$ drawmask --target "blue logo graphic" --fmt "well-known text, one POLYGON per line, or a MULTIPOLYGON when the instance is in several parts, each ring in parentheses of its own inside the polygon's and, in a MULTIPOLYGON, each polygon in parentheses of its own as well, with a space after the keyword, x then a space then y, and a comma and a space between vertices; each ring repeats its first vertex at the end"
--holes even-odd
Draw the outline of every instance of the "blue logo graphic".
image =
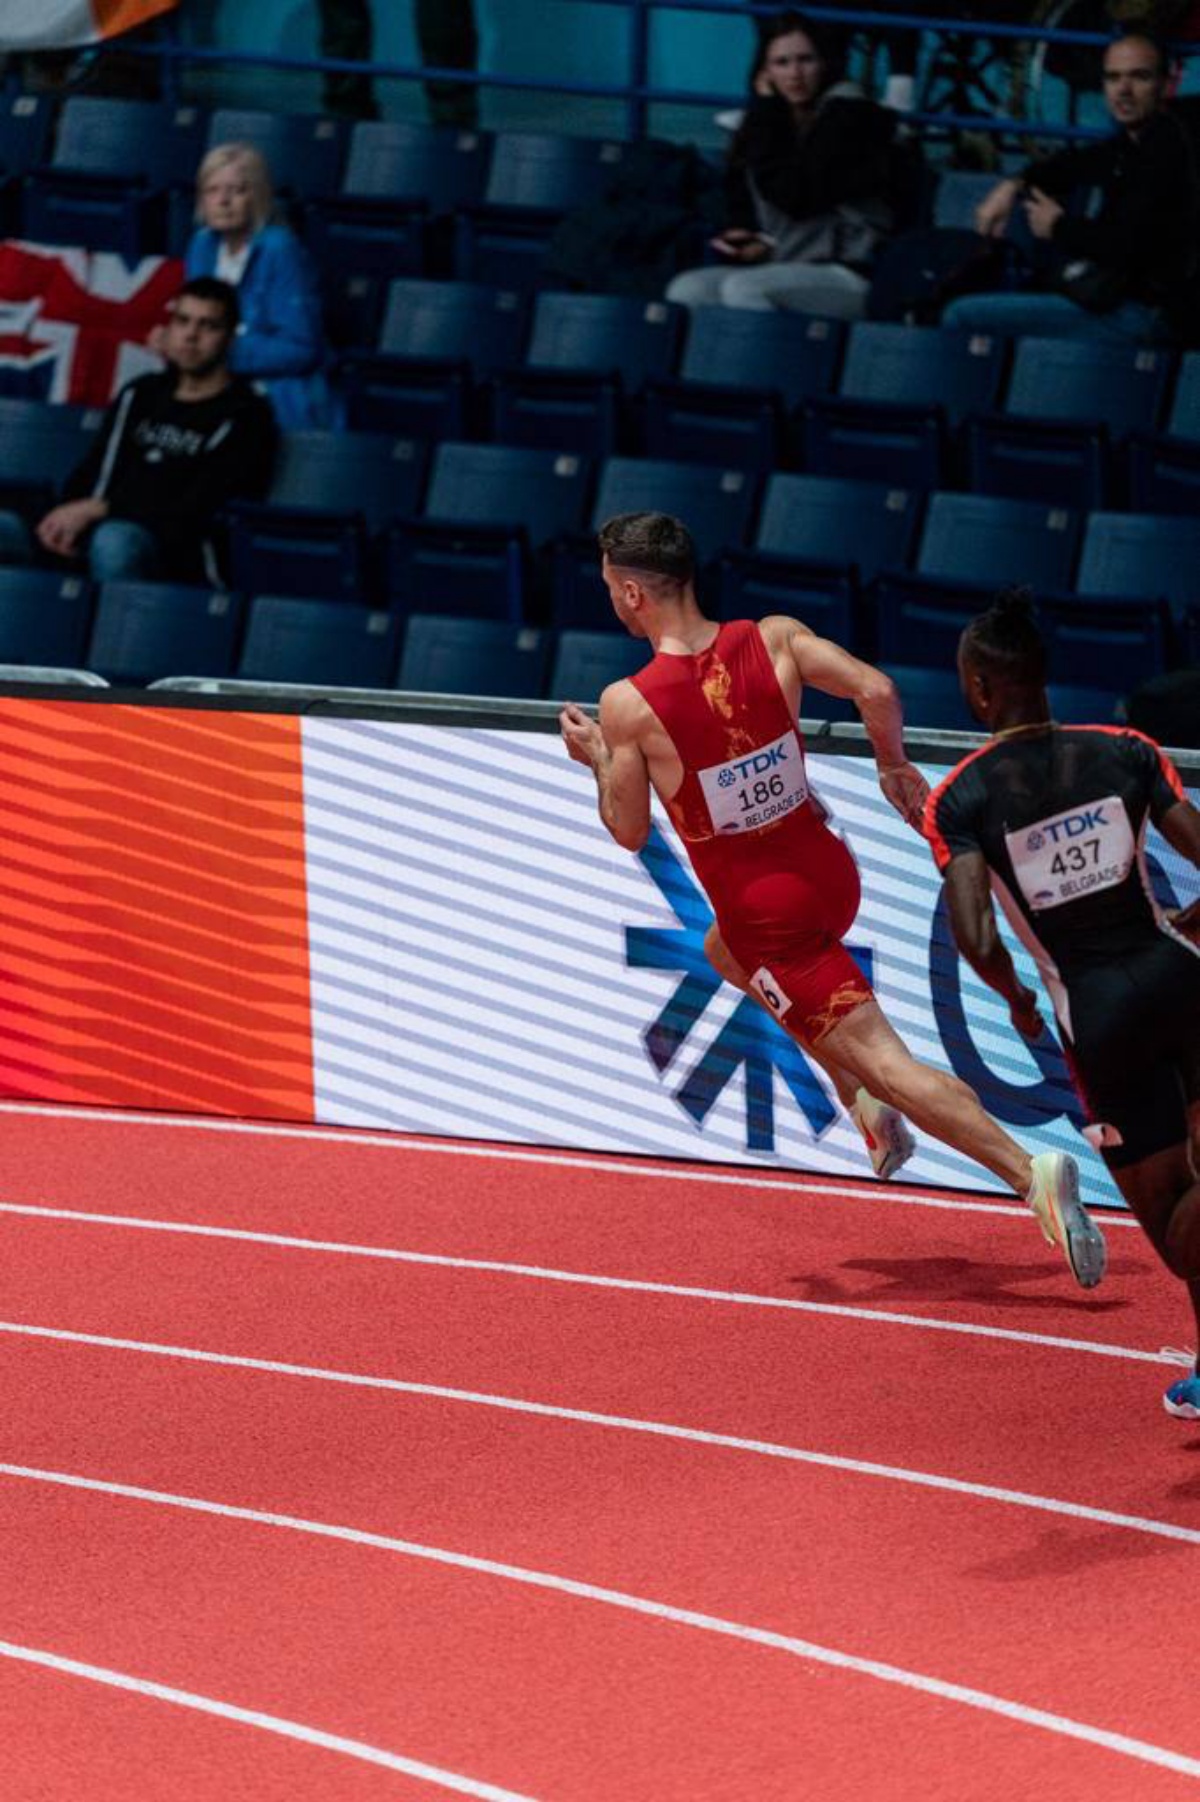
POLYGON ((733 786, 737 779, 735 773, 729 769, 722 769, 718 776, 718 784, 722 787, 728 787, 733 786))
MULTIPOLYGON (((745 1068, 746 1150, 772 1152, 775 1145, 773 1075, 778 1073, 808 1122, 814 1138, 821 1136, 835 1121, 838 1113, 797 1043, 748 996, 741 1001, 712 1044, 683 1077, 673 1097, 697 1127, 702 1127, 717 1100, 740 1069, 745 1068)), ((626 953, 628 967, 680 972, 682 978, 666 1006, 642 1035, 647 1054, 661 1077, 673 1068, 691 1033, 722 985, 704 954, 703 941, 713 917, 705 896, 655 826, 639 859, 680 922, 679 928, 627 928, 626 953)), ((870 979, 871 952, 851 949, 870 979)))

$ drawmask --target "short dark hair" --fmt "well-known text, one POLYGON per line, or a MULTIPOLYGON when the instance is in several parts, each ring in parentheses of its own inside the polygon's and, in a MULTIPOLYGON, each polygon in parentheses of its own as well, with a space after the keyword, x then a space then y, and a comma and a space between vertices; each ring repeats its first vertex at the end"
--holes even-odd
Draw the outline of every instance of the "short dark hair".
POLYGON ((1102 69, 1108 50, 1128 42, 1143 42, 1154 51, 1157 59, 1157 73, 1165 78, 1170 71, 1172 60, 1166 41, 1155 29, 1132 26, 1114 36, 1101 53, 1101 65, 1102 69))
POLYGON ((228 329, 231 335, 236 332, 240 319, 240 309, 236 287, 231 283, 212 276, 196 276, 185 282, 175 296, 176 301, 189 296, 205 302, 220 304, 224 311, 228 329))
POLYGON ((686 526, 675 517, 663 513, 646 512, 617 515, 603 523, 597 537, 600 552, 613 565, 655 576, 677 587, 683 587, 694 580, 696 561, 694 542, 686 526))
POLYGON ((963 632, 962 643, 964 654, 969 661, 1007 684, 1020 687, 1041 687, 1045 684, 1047 666, 1046 649, 1035 620, 1032 594, 1027 587, 1012 587, 999 591, 988 609, 971 620, 963 632))

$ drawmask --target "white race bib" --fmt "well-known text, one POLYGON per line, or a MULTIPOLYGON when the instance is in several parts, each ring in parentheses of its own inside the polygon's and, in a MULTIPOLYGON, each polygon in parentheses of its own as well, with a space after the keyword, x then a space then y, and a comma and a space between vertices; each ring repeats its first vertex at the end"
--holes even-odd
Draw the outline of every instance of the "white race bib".
POLYGON ((1004 836, 1017 880, 1026 901, 1034 912, 1049 910, 1092 893, 1116 886, 1126 879, 1135 855, 1134 834, 1122 799, 1111 797, 1048 817, 1004 836))
POLYGON ((698 774, 714 830, 719 833, 734 833, 758 829, 782 818, 806 802, 808 790, 802 750, 796 733, 790 730, 777 740, 743 756, 702 770, 698 774))

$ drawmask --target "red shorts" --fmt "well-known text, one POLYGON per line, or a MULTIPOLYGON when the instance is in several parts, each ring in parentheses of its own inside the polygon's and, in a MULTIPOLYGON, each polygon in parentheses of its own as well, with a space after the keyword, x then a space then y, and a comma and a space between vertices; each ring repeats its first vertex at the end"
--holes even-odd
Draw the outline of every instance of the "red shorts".
POLYGON ((851 853, 842 841, 822 826, 808 833, 801 857, 790 867, 739 867, 737 880, 723 883, 717 913, 723 938, 750 979, 753 988, 792 1034, 815 1045, 855 1008, 875 998, 870 983, 841 941, 853 924, 860 900, 858 869, 851 853))

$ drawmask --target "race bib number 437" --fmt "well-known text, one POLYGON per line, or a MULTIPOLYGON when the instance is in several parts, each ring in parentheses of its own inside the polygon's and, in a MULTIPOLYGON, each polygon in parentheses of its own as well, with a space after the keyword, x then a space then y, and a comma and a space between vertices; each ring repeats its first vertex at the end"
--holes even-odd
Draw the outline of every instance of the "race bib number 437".
POLYGON ((808 792, 802 749, 795 731, 787 732, 776 741, 741 757, 699 771, 699 777, 715 832, 727 834, 757 829, 779 820, 805 802, 808 792))
POLYGON ((1004 835, 1018 884, 1030 908, 1036 912, 1054 908, 1088 894, 1116 886, 1127 877, 1135 854, 1134 834, 1122 799, 1115 795, 1050 817, 1004 835))

